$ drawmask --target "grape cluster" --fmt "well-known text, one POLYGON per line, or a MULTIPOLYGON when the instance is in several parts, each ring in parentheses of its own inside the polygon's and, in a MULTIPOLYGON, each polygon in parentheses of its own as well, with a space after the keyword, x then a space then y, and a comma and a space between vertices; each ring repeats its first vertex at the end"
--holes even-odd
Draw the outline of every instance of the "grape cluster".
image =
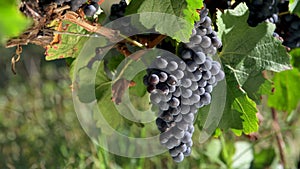
POLYGON ((113 4, 111 7, 111 12, 109 18, 112 21, 122 17, 125 15, 125 10, 127 6, 127 4, 125 0, 121 0, 119 4, 113 4))
POLYGON ((90 17, 94 16, 97 11, 98 11, 99 7, 98 3, 97 2, 93 2, 93 0, 91 3, 87 4, 86 3, 83 7, 84 14, 88 17, 90 17))
POLYGON ((284 45, 291 48, 295 48, 300 47, 300 17, 296 15, 292 14, 281 15, 279 23, 277 23, 276 33, 278 33, 280 37, 282 37, 284 41, 283 44, 284 45))
POLYGON ((181 162, 185 156, 189 156, 191 152, 191 147, 193 144, 192 137, 194 130, 193 124, 199 108, 200 108, 211 103, 211 93, 215 85, 224 78, 224 73, 221 69, 220 63, 212 60, 211 56, 216 54, 217 48, 221 48, 222 44, 218 38, 215 31, 212 30, 211 23, 211 19, 207 16, 208 10, 203 8, 200 12, 200 21, 196 22, 189 43, 182 44, 179 53, 180 53, 181 61, 177 61, 160 56, 156 57, 152 63, 151 68, 147 70, 147 74, 144 78, 144 82, 150 95, 150 99, 153 105, 158 107, 158 117, 156 120, 156 124, 161 133, 160 136, 160 143, 169 149, 169 151, 174 161, 181 162))
POLYGON ((134 34, 137 32, 139 32, 135 26, 131 24, 131 18, 130 16, 128 17, 125 16, 125 12, 127 5, 126 1, 124 0, 122 0, 118 3, 120 4, 113 4, 111 7, 111 12, 109 17, 110 21, 113 21, 117 19, 122 18, 116 22, 112 22, 112 28, 115 30, 119 30, 122 35, 129 36, 134 34))
MULTIPOLYGON (((170 153, 175 161, 179 162, 183 160, 184 156, 188 156, 191 152, 191 147, 193 143, 191 137, 194 129, 193 125, 194 117, 197 112, 197 109, 190 110, 191 106, 188 105, 193 98, 195 103, 200 100, 199 95, 193 95, 193 92, 186 86, 191 85, 191 80, 185 77, 187 65, 184 61, 178 62, 159 56, 153 61, 153 69, 148 69, 147 74, 144 78, 144 82, 147 86, 147 90, 151 93, 150 98, 152 104, 158 106, 158 117, 156 120, 156 124, 161 133, 160 138, 160 142, 169 149, 170 153), (184 88, 183 85, 187 87, 188 88, 184 88), (188 103, 185 105, 182 103, 188 103)), ((197 83, 192 85, 197 88, 197 83)))
POLYGON ((249 10, 249 16, 247 22, 249 25, 250 26, 254 27, 258 25, 260 23, 271 17, 279 17, 277 16, 276 16, 279 10, 277 5, 279 1, 277 0, 246 0, 246 5, 248 6, 249 10))
POLYGON ((289 0, 280 0, 278 4, 278 7, 279 13, 288 12, 289 10, 289 0))

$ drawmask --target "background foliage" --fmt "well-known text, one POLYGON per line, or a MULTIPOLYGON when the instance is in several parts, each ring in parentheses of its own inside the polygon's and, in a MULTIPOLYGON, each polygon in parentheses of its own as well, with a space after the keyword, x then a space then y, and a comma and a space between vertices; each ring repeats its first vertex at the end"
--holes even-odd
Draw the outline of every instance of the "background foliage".
MULTIPOLYGON (((281 152, 286 160, 286 168, 299 168, 300 149, 299 144, 300 139, 299 102, 299 76, 300 54, 299 49, 295 49, 290 52, 292 65, 296 68, 292 70, 281 71, 289 67, 289 60, 273 56, 286 55, 284 47, 271 36, 274 30, 274 25, 264 23, 253 29, 246 26, 247 12, 245 6, 240 6, 234 11, 227 11, 223 14, 218 13, 219 34, 224 44, 220 57, 224 65, 228 86, 227 112, 233 114, 226 114, 219 128, 230 129, 234 132, 223 132, 217 130, 214 137, 202 144, 198 143, 199 129, 193 136, 195 143, 191 157, 179 164, 175 164, 167 153, 152 158, 130 159, 111 154, 94 145, 81 128, 76 116, 73 106, 70 86, 69 69, 63 60, 45 62, 43 50, 35 46, 25 46, 21 60, 16 69, 18 74, 14 76, 10 70, 10 58, 14 53, 14 49, 0 49, 1 56, 0 63, 0 168, 140 168, 230 168, 243 169, 276 168, 280 167, 281 152), (280 151, 277 145, 278 133, 283 133, 284 150, 280 151), (268 80, 256 81, 263 76, 259 73, 263 70, 267 70, 268 80), (277 120, 274 119, 274 112, 271 107, 276 109, 277 120), (273 94, 268 90, 273 87, 277 88, 273 94), (264 117, 256 119, 257 112, 264 117), (236 89, 235 86, 240 86, 242 90, 236 89), (257 36, 248 37, 249 33, 257 36), (232 117, 239 117, 242 119, 232 119, 232 117), (267 51, 261 54, 260 51, 267 51), (236 34, 240 35, 232 38, 236 34)), ((3 1, 0 5, 0 26, 1 30, 0 37, 1 42, 18 35, 31 23, 17 11, 13 2, 3 1)), ((173 7, 167 10, 158 8, 160 5, 151 5, 158 9, 149 9, 147 3, 163 3, 159 1, 146 0, 138 9, 142 11, 158 11, 181 16, 192 23, 198 18, 188 17, 195 11, 192 0, 177 7, 172 0, 164 2, 173 7), (180 13, 181 8, 187 11, 180 13)), ((53 49, 48 50, 49 54, 48 60, 78 55, 70 52, 72 47, 81 47, 84 39, 74 39, 69 39, 73 46, 65 45, 66 52, 55 53, 53 49)), ((175 38, 183 39, 188 37, 192 24, 181 27, 182 32, 172 32, 175 38)), ((296 14, 300 5, 296 0, 291 8, 296 14)), ((85 34, 81 28, 73 25, 69 28, 85 34)), ((154 23, 140 20, 147 27, 154 23)), ((167 31, 157 27, 163 33, 167 31)), ((71 36, 64 35, 66 40, 71 36)), ((142 92, 139 90, 132 93, 142 92)))

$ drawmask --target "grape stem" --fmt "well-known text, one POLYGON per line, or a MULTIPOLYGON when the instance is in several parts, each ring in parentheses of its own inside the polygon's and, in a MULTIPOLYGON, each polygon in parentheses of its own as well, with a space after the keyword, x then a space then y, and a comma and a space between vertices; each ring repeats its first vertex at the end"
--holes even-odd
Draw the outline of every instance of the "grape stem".
POLYGON ((280 16, 290 14, 290 12, 288 11, 284 12, 282 12, 277 15, 280 16))
POLYGON ((136 46, 141 48, 145 48, 146 47, 142 44, 124 35, 120 34, 121 38, 122 37, 129 42, 136 46))
POLYGON ((161 35, 157 36, 153 41, 150 41, 147 47, 149 48, 153 48, 154 47, 158 44, 164 39, 166 38, 166 35, 161 35))

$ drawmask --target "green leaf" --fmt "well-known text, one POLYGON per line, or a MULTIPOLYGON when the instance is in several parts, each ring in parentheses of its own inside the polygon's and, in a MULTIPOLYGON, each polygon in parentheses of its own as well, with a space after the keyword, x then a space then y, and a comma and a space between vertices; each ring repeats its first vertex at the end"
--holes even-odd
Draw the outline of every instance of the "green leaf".
POLYGON ((219 18, 217 23, 219 27, 219 35, 221 36, 223 44, 223 49, 220 55, 223 63, 227 68, 231 70, 237 81, 240 86, 244 86, 243 85, 249 77, 251 73, 260 71, 265 70, 269 70, 277 72, 285 70, 289 68, 289 59, 285 49, 278 40, 273 37, 273 34, 275 27, 274 25, 265 23, 261 24, 254 28, 248 26, 247 22, 248 14, 246 4, 242 4, 237 6, 235 10, 226 10, 224 14, 218 13, 219 18))
POLYGON ((231 131, 237 136, 241 136, 243 133, 243 131, 242 130, 234 129, 232 127, 231 131))
POLYGON ((241 119, 243 120, 242 125, 243 123, 243 131, 245 134, 249 134, 258 130, 258 120, 256 116, 257 111, 255 102, 250 99, 247 95, 244 95, 235 99, 232 105, 232 109, 238 111, 241 115, 241 119))
MULTIPOLYGON (((47 46, 47 49, 45 53, 46 57, 46 60, 50 61, 51 60, 66 58, 76 58, 79 54, 80 53, 83 46, 88 39, 89 38, 77 35, 62 34, 61 37, 61 41, 56 44, 47 46)), ((67 27, 66 31, 71 33, 82 34, 87 34, 87 31, 85 30, 81 27, 75 24, 68 22, 64 22, 62 27, 67 27)))
MULTIPOLYGON (((256 73, 251 73, 248 78, 245 82, 243 86, 243 88, 248 95, 249 99, 250 98, 258 104, 260 104, 261 100, 261 93, 259 92, 261 88, 261 86, 265 83, 266 79, 263 77, 263 73, 259 72, 254 72, 256 73)), ((270 88, 263 88, 263 89, 271 91, 271 85, 270 88)), ((266 87, 268 87, 267 86, 263 86, 266 87)))
POLYGON ((116 72, 116 70, 120 63, 124 60, 125 56, 121 54, 115 49, 111 49, 113 50, 108 51, 103 59, 104 59, 104 63, 105 69, 107 69, 106 71, 110 78, 113 77, 113 76, 116 72))
POLYGON ((150 99, 148 94, 146 94, 143 96, 142 97, 134 95, 133 93, 131 96, 130 94, 130 100, 132 104, 135 109, 141 111, 145 111, 150 109, 150 103, 149 101, 150 99))
POLYGON ((272 82, 268 80, 266 80, 260 87, 258 93, 261 95, 268 95, 272 94, 272 82))
POLYGON ((296 48, 290 51, 290 55, 292 56, 291 63, 294 68, 296 68, 300 70, 300 48, 296 48))
POLYGON ((261 75, 262 70, 269 70, 277 72, 288 69, 289 67, 289 59, 285 49, 278 40, 276 40, 273 36, 275 25, 263 23, 254 28, 248 26, 247 22, 248 14, 247 6, 243 2, 233 10, 225 10, 225 13, 218 12, 218 17, 217 24, 219 29, 218 33, 222 40, 223 46, 222 52, 220 54, 221 60, 225 70, 227 85, 227 90, 226 105, 219 128, 225 129, 232 128, 236 133, 240 134, 240 130, 247 134, 258 130, 258 121, 256 115, 257 110, 255 102, 248 97, 250 96, 258 102, 258 96, 255 95, 264 81, 261 75))
MULTIPOLYGON (((227 86, 226 105, 224 111, 219 127, 222 129, 227 129, 231 128, 236 130, 233 130, 236 135, 240 135, 240 132, 242 131, 245 133, 258 131, 256 130, 250 131, 243 127, 245 127, 253 125, 257 125, 258 121, 257 119, 253 119, 251 118, 252 121, 244 121, 243 117, 246 113, 246 116, 251 116, 255 112, 249 111, 243 111, 243 109, 250 110, 252 110, 247 108, 253 106, 253 102, 255 104, 246 94, 239 86, 237 82, 233 76, 231 75, 230 77, 230 69, 229 69, 225 67, 227 86), (240 102, 242 102, 241 108, 237 108, 239 107, 235 105, 239 103, 240 102), (243 98, 245 97, 249 98, 247 99, 243 98)), ((256 109, 255 114, 257 111, 256 109)))
POLYGON ((15 37, 19 35, 26 29, 30 26, 31 22, 28 18, 27 18, 18 10, 18 6, 15 1, 7 1, 3 0, 0 3, 0 44, 4 44, 9 38, 11 38, 15 37))
POLYGON ((137 13, 138 10, 143 3, 143 1, 139 0, 131 0, 129 4, 126 8, 126 10, 125 14, 128 15, 137 13))
POLYGON ((187 42, 190 38, 191 32, 194 26, 194 22, 199 19, 199 15, 196 9, 200 9, 203 5, 200 0, 181 0, 180 2, 177 0, 163 0, 165 1, 157 0, 144 0, 137 11, 140 13, 140 21, 145 27, 149 29, 154 28, 162 34, 165 34, 179 41, 187 42))
POLYGON ((274 78, 274 86, 273 84, 274 89, 274 93, 268 97, 268 106, 275 108, 275 109, 289 112, 289 113, 296 108, 299 103, 300 99, 300 92, 299 88, 300 82, 300 71, 297 69, 291 69, 293 70, 289 70, 281 72, 276 74, 274 78))
MULTIPOLYGON (((96 81, 96 88, 95 92, 99 109, 101 111, 97 113, 102 113, 102 116, 106 119, 105 120, 111 127, 116 128, 123 123, 123 118, 118 111, 115 104, 111 99, 112 95, 112 83, 107 77, 104 71, 104 67, 103 62, 102 62, 99 67, 97 74, 96 81)), ((94 113, 94 117, 96 121, 103 121, 104 119, 97 119, 98 115, 94 113)))
POLYGON ((146 87, 143 82, 143 79, 146 74, 146 71, 145 70, 140 72, 134 77, 133 81, 135 82, 135 86, 131 87, 130 88, 130 94, 133 95, 137 96, 142 97, 147 94, 147 90, 146 87))
POLYGON ((254 157, 255 157, 252 162, 250 168, 251 169, 264 169, 271 166, 272 163, 276 156, 275 150, 274 149, 270 147, 271 148, 264 149, 257 153, 254 153, 254 157))
POLYGON ((294 13, 298 15, 299 17, 300 15, 300 0, 291 0, 291 2, 289 4, 289 9, 291 13, 294 13))
POLYGON ((226 105, 219 127, 223 129, 227 129, 229 128, 234 129, 236 130, 232 130, 236 135, 240 135, 241 131, 246 134, 253 133, 251 132, 256 132, 258 129, 258 120, 256 116, 257 111, 255 102, 252 100, 245 94, 241 91, 237 90, 232 90, 232 89, 228 87, 227 90, 227 98, 226 105))
POLYGON ((190 19, 188 20, 192 19, 188 17, 191 17, 192 17, 193 21, 198 21, 200 19, 198 13, 194 11, 203 7, 203 1, 199 0, 186 0, 187 4, 187 10, 185 12, 187 16, 184 16, 190 19), (193 14, 191 15, 189 16, 189 14, 193 14))

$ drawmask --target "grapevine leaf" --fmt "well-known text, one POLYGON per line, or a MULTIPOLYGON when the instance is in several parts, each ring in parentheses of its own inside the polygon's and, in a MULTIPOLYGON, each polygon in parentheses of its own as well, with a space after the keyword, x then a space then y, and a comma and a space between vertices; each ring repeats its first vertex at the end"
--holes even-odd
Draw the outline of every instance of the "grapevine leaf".
POLYGON ((150 97, 149 99, 149 94, 146 93, 145 95, 141 97, 139 96, 133 95, 135 94, 131 95, 130 96, 130 100, 132 104, 135 109, 141 111, 145 111, 150 109, 150 105, 149 101, 150 97))
POLYGON ((111 74, 115 73, 117 68, 120 63, 124 60, 125 56, 119 53, 116 49, 111 49, 113 50, 108 51, 103 59, 104 59, 104 64, 105 68, 107 68, 110 73, 111 74))
POLYGON ((238 129, 233 129, 232 127, 231 131, 237 136, 241 136, 243 133, 243 131, 238 129))
POLYGON ((140 21, 145 27, 149 29, 154 27, 156 30, 162 34, 166 34, 170 36, 179 41, 188 42, 191 32, 191 31, 194 26, 194 22, 199 19, 199 15, 196 10, 202 7, 202 2, 199 0, 183 0, 179 3, 178 0, 163 0, 165 1, 157 0, 144 0, 137 11, 140 15, 140 21))
POLYGON ((133 81, 134 81, 136 85, 132 87, 130 87, 130 94, 133 95, 141 97, 145 96, 147 94, 147 90, 146 87, 143 82, 143 78, 146 74, 146 71, 142 71, 140 72, 134 77, 133 81))
POLYGON ((285 49, 277 39, 273 37, 275 26, 269 23, 263 23, 254 28, 248 26, 247 22, 248 14, 247 8, 245 4, 241 4, 233 10, 226 10, 224 13, 218 12, 218 19, 217 23, 219 30, 219 34, 222 40, 224 46, 222 51, 220 54, 221 60, 225 70, 227 84, 228 84, 227 92, 226 107, 220 125, 221 128, 230 128, 243 131, 245 135, 258 130, 258 120, 256 116, 257 111, 255 102, 249 98, 249 96, 259 103, 259 97, 257 93, 260 89, 260 87, 265 81, 262 75, 262 71, 267 70, 277 72, 285 70, 290 68, 288 55, 285 49))
POLYGON ((299 88, 300 80, 300 71, 297 69, 291 69, 293 70, 289 70, 281 72, 276 74, 274 78, 274 86, 273 84, 274 89, 274 93, 268 97, 268 105, 278 110, 286 111, 290 113, 290 112, 296 108, 300 100, 300 92, 299 88))
POLYGON ((290 51, 290 55, 292 56, 291 62, 294 68, 296 68, 300 70, 300 48, 295 48, 297 49, 292 49, 294 50, 290 51))
POLYGON ((122 96, 123 96, 125 91, 129 88, 130 83, 131 82, 125 79, 122 78, 118 80, 113 84, 112 89, 112 101, 116 103, 117 105, 121 103, 122 101, 122 96))
POLYGON ((258 130, 258 120, 256 116, 257 111, 255 102, 250 99, 247 95, 243 95, 235 99, 232 105, 232 109, 237 111, 242 114, 241 117, 243 120, 242 125, 243 123, 243 131, 245 134, 249 134, 258 130))
POLYGON ((223 44, 224 44, 222 52, 220 56, 223 62, 231 71, 234 75, 239 85, 243 86, 246 81, 249 77, 251 73, 260 71, 265 70, 269 70, 277 72, 285 70, 289 68, 289 59, 286 51, 279 41, 272 37, 275 27, 274 25, 265 23, 261 24, 254 28, 248 26, 247 22, 248 15, 247 8, 245 4, 241 4, 234 10, 227 10, 224 14, 218 13, 219 18, 217 23, 220 31, 219 34, 221 36, 223 44))
MULTIPOLYGON (((259 72, 254 72, 256 73, 251 73, 246 81, 243 86, 243 88, 248 95, 248 96, 258 104, 260 103, 261 99, 261 93, 259 91, 261 87, 265 82, 267 80, 263 77, 263 73, 259 72)), ((268 87, 270 88, 265 88, 268 86, 263 86, 265 87, 264 90, 271 90, 271 86, 268 87)))
POLYGON ((4 42, 9 39, 17 36, 21 34, 29 25, 30 27, 31 21, 28 19, 23 15, 21 13, 18 9, 15 0, 13 1, 0 1, 0 44, 6 43, 4 42))
POLYGON ((291 13, 294 13, 298 15, 299 17, 300 15, 300 0, 292 0, 289 4, 289 9, 291 13))
MULTIPOLYGON (((102 114, 105 119, 105 120, 111 127, 116 128, 123 122, 123 118, 119 113, 115 106, 114 102, 112 100, 112 84, 110 80, 107 77, 104 71, 104 67, 103 62, 102 62, 99 67, 97 74, 96 81, 96 87, 95 92, 100 112, 97 113, 102 113, 102 114)), ((94 119, 97 121, 103 121, 103 119, 94 119)), ((95 118, 99 117, 96 113, 94 116, 95 118)))
POLYGON ((268 80, 264 81, 264 82, 260 87, 258 91, 259 94, 264 95, 268 95, 272 94, 272 82, 268 80))
POLYGON ((84 103, 92 103, 96 98, 99 109, 98 113, 97 111, 93 112, 93 118, 96 122, 97 127, 101 128, 101 131, 108 133, 112 131, 106 127, 106 123, 111 127, 116 129, 120 125, 122 125, 123 121, 123 117, 119 113, 113 101, 111 100, 112 96, 112 82, 107 76, 104 70, 104 62, 100 62, 99 68, 96 68, 97 64, 93 64, 91 68, 88 68, 86 65, 93 54, 93 50, 89 49, 91 45, 88 45, 88 49, 85 49, 91 53, 86 52, 86 57, 77 58, 72 62, 71 67, 71 72, 77 71, 76 77, 71 74, 73 81, 76 78, 75 85, 79 86, 78 90, 77 95, 80 101, 84 103), (98 70, 95 78, 94 75, 94 70, 98 70), (96 93, 91 93, 92 90, 96 93))
POLYGON ((126 10, 125 14, 128 15, 137 13, 137 11, 140 7, 142 5, 143 1, 139 0, 131 0, 131 1, 127 7, 126 6, 126 10))
MULTIPOLYGON (((186 0, 187 4, 187 10, 185 12, 187 16, 184 17, 192 17, 193 21, 197 21, 199 20, 199 16, 196 12, 195 14, 195 9, 198 10, 196 9, 201 9, 203 5, 203 1, 199 0, 186 0), (191 14, 193 15, 188 15, 191 14)), ((191 20, 191 18, 188 19, 191 20)))
MULTIPOLYGON (((239 87, 237 81, 232 78, 227 78, 227 86, 226 99, 223 99, 223 101, 226 100, 226 104, 222 118, 219 125, 220 129, 226 129, 231 128, 233 132, 237 135, 241 135, 242 132, 248 134, 257 131, 258 127, 258 120, 256 116, 257 111, 255 102, 248 97, 239 87)), ((210 108, 207 106, 199 110, 200 112, 198 116, 198 125, 202 130, 204 122, 207 118, 210 108)), ((225 68, 225 72, 228 74, 229 69, 225 68)))
MULTIPOLYGON (((46 57, 46 60, 50 61, 51 60, 66 58, 70 57, 75 58, 80 54, 81 49, 87 40, 88 38, 81 36, 76 35, 62 34, 59 42, 55 44, 47 46, 47 49, 45 53, 46 57)), ((64 31, 80 34, 86 34, 87 32, 81 27, 75 24, 68 22, 64 22, 62 27, 64 28, 64 31)))
MULTIPOLYGON (((228 85, 227 88, 226 104, 222 118, 220 122, 219 127, 222 129, 226 129, 230 128, 243 131, 243 121, 241 117, 242 116, 241 112, 238 111, 233 109, 233 106, 232 106, 235 100, 236 99, 243 96, 243 92, 239 90, 238 89, 228 85)), ((227 82, 228 84, 231 82, 227 82)), ((255 124, 255 121, 254 122, 255 124)))

